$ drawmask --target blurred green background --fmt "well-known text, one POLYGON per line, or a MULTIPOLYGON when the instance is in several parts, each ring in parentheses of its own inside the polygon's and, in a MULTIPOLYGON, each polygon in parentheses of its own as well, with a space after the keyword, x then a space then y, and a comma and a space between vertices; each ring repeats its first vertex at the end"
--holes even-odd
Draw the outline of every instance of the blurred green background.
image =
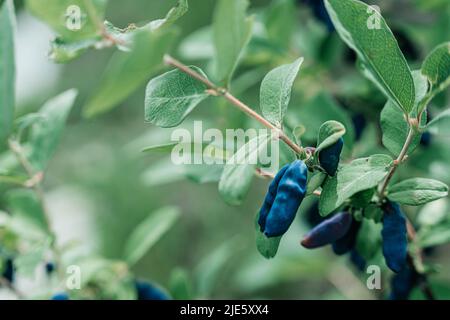
MULTIPOLYGON (((45 25, 27 13, 19 1, 17 51, 19 113, 23 114, 38 109, 45 100, 69 88, 78 88, 80 93, 56 155, 50 164, 45 185, 50 209, 61 241, 75 240, 82 243, 84 250, 113 259, 122 258, 125 241, 135 226, 156 209, 170 204, 181 207, 182 216, 176 224, 145 256, 132 270, 138 277, 153 280, 168 288, 174 269, 180 268, 185 270, 199 297, 217 298, 358 299, 379 297, 380 293, 367 290, 365 286, 367 275, 354 269, 345 257, 335 257, 329 248, 308 251, 299 245, 300 238, 309 228, 302 216, 313 200, 305 201, 294 224, 282 241, 276 259, 267 260, 260 256, 255 247, 254 219, 267 187, 267 181, 258 178, 253 184, 250 193, 242 207, 232 207, 225 204, 218 194, 216 183, 196 184, 164 166, 165 158, 142 153, 141 148, 155 143, 167 131, 144 123, 144 86, 117 108, 105 115, 89 120, 81 118, 81 110, 87 98, 99 83, 100 77, 113 50, 91 51, 67 65, 55 65, 45 57, 53 35, 45 25), (163 178, 174 182, 158 180, 158 171, 163 178), (150 173, 145 171, 160 165, 150 173)), ((275 66, 292 60, 293 55, 305 55, 305 68, 301 71, 290 105, 290 119, 294 122, 315 113, 315 106, 305 109, 312 97, 323 91, 333 96, 350 118, 361 113, 368 123, 362 140, 355 145, 353 155, 361 156, 381 148, 378 118, 385 101, 384 97, 359 74, 354 64, 354 56, 334 33, 329 33, 305 1, 298 1, 296 15, 295 52, 271 56, 256 45, 250 48, 236 77, 247 74, 249 80, 243 80, 232 88, 241 99, 257 109, 260 83, 265 73, 275 66), (251 78, 249 70, 256 70, 251 78)), ((411 67, 417 67, 434 46, 449 39, 449 1, 430 0, 375 1, 393 30, 411 67)), ((176 1, 160 0, 110 0, 106 16, 115 26, 124 27, 133 22, 147 21, 163 17, 176 1)), ((398 176, 409 176, 413 168, 419 176, 435 177, 450 184, 448 139, 435 139, 430 147, 421 147, 415 154, 411 165, 398 176)), ((228 105, 217 99, 203 104, 190 115, 188 120, 207 119, 211 126, 230 127, 252 126, 251 122, 228 105)), ((189 0, 190 11, 177 22, 180 32, 180 41, 198 29, 211 23, 215 0, 189 0)), ((450 297, 450 249, 449 245, 440 247, 426 260, 438 264, 441 272, 430 278, 439 298, 450 297)), ((448 106, 448 91, 433 101, 432 112, 448 106)), ((172 54, 186 62, 208 68, 204 61, 188 59, 174 46, 172 54)), ((270 5, 270 1, 251 1, 250 12, 259 13, 270 5)), ((414 217, 416 210, 408 207, 407 212, 414 217)), ((314 130, 309 136, 310 142, 315 135, 314 130)))

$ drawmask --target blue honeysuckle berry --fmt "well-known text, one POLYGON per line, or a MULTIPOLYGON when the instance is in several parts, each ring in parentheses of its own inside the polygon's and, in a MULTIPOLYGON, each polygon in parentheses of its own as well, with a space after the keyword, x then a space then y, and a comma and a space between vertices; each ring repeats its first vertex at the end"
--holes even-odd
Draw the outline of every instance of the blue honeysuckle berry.
POLYGON ((135 284, 137 295, 137 299, 140 300, 170 300, 169 296, 159 288, 152 284, 144 281, 137 280, 136 282, 135 280, 135 284))
POLYGON ((327 28, 328 32, 330 32, 334 31, 334 26, 328 13, 325 7, 324 1, 322 0, 299 0, 300 3, 304 3, 310 7, 316 19, 317 19, 323 23, 327 28))
POLYGON ((418 280, 419 280, 420 276, 411 266, 407 264, 400 271, 400 272, 394 275, 391 280, 391 292, 389 296, 389 300, 407 300, 411 292, 417 284, 418 280))
POLYGON ((265 228, 266 220, 274 201, 276 196, 279 183, 285 172, 289 168, 290 164, 287 164, 279 170, 275 177, 270 184, 262 206, 260 210, 258 221, 262 233, 265 228))
POLYGON ((2 277, 7 280, 11 283, 14 282, 15 275, 13 259, 9 258, 4 261, 3 272, 2 277))
POLYGON ((353 219, 351 214, 346 212, 342 212, 337 214, 321 223, 314 228, 305 236, 300 244, 306 248, 311 249, 321 247, 326 245, 331 244, 337 240, 342 238, 349 230, 353 219))
POLYGON ((367 264, 364 258, 360 255, 356 249, 352 249, 350 253, 350 260, 351 262, 359 271, 364 272, 366 268, 366 264, 367 264))
POLYGON ((55 264, 51 262, 47 262, 45 265, 45 269, 48 276, 49 275, 53 273, 55 269, 55 264))
POLYGON ((367 121, 364 115, 359 113, 353 116, 352 119, 353 124, 355 133, 355 141, 359 141, 361 139, 362 135, 367 123, 367 121))
POLYGON ((356 241, 357 235, 361 225, 361 222, 358 221, 354 219, 352 219, 351 225, 347 233, 341 238, 332 243, 332 248, 335 254, 340 255, 346 254, 354 248, 356 241))
POLYGON ((70 300, 68 294, 63 292, 59 293, 58 293, 52 296, 51 300, 70 300))
POLYGON ((432 141, 432 134, 429 132, 424 132, 421 136, 420 145, 424 147, 429 147, 431 145, 432 141))
MULTIPOLYGON (((266 207, 266 201, 264 202, 261 215, 258 222, 260 226, 260 230, 268 237, 275 237, 283 235, 289 228, 295 217, 298 209, 306 194, 307 175, 308 171, 307 167, 303 161, 297 160, 280 170, 281 174, 277 175, 272 188, 273 189, 276 187, 275 197, 268 211, 270 201, 266 207), (275 181, 277 178, 280 181, 275 181)), ((270 195, 268 200, 272 200, 273 191, 269 190, 270 195)))
POLYGON ((342 151, 344 143, 343 139, 339 138, 337 142, 330 146, 324 149, 319 152, 319 162, 321 167, 325 170, 328 175, 333 176, 336 174, 338 167, 340 159, 340 155, 342 151))
POLYGON ((391 270, 397 273, 403 268, 406 262, 407 254, 407 230, 405 217, 401 210, 400 206, 396 203, 388 202, 384 207, 382 238, 383 242, 382 247, 383 254, 387 265, 391 270))

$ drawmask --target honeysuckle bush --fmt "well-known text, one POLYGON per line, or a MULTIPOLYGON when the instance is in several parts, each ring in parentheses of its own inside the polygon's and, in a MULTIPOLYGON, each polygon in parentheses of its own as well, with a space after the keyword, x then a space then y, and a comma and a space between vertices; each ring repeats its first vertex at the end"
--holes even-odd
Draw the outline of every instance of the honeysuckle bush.
MULTIPOLYGON (((255 249, 269 262, 259 261, 240 269, 234 280, 246 292, 267 287, 280 280, 289 280, 297 267, 314 273, 314 257, 290 264, 277 255, 279 246, 293 247, 289 256, 310 254, 303 251, 331 244, 336 255, 345 255, 350 263, 344 269, 337 263, 327 278, 339 289, 344 278, 357 274, 363 287, 358 298, 406 299, 412 296, 430 299, 440 298, 433 281, 444 273, 426 254, 450 242, 450 222, 448 201, 449 137, 448 87, 450 83, 450 44, 446 32, 414 29, 408 20, 396 21, 393 17, 383 18, 384 2, 377 2, 382 11, 356 0, 295 1, 275 0, 263 6, 252 6, 248 0, 217 0, 211 16, 212 24, 180 38, 179 19, 193 18, 187 0, 181 0, 161 19, 119 27, 106 20, 107 0, 82 1, 26 0, 26 9, 53 29, 57 37, 51 42, 49 57, 56 63, 70 63, 91 51, 110 49, 114 52, 97 84, 84 102, 82 113, 86 121, 112 111, 145 85, 145 95, 140 98, 148 125, 164 128, 189 127, 189 121, 196 120, 215 128, 268 128, 272 132, 255 145, 250 142, 237 151, 215 146, 213 155, 223 157, 223 164, 174 165, 169 158, 174 141, 159 140, 152 144, 142 136, 134 146, 146 143, 143 156, 155 153, 167 155, 142 173, 145 182, 153 186, 186 178, 197 183, 216 183, 220 195, 231 210, 245 202, 255 180, 268 186, 267 196, 260 195, 247 214, 255 218, 245 227, 256 239, 255 249), (231 160, 261 152, 273 139, 280 142, 279 172, 268 172, 262 164, 237 164, 231 160), (365 289, 366 267, 372 265, 381 267, 383 290, 365 289), (67 28, 67 7, 76 5, 81 13, 81 28, 76 32, 67 28), (419 53, 409 48, 400 29, 418 42, 419 53), (309 223, 311 231, 297 229, 294 220, 298 216, 309 223), (213 116, 206 117, 197 110, 206 108, 213 116), (252 273, 261 275, 258 280, 250 280, 252 273)), ((170 297, 161 288, 137 281, 131 269, 178 219, 182 209, 165 205, 139 224, 126 242, 122 259, 72 255, 72 248, 60 247, 47 211, 43 181, 77 94, 77 90, 68 90, 49 100, 38 112, 14 116, 14 10, 12 0, 6 0, 1 7, 0 144, 3 152, 0 162, 1 211, 1 250, 4 269, 2 283, 20 297, 67 299, 113 298, 122 299, 170 297), (46 287, 40 295, 25 294, 15 289, 11 271, 29 275, 43 263, 52 263, 54 267, 46 287), (81 290, 68 290, 64 287, 66 267, 77 264, 83 270, 81 290)), ((171 274, 170 293, 174 298, 209 297, 226 262, 239 247, 240 239, 231 239, 199 264, 194 280, 184 269, 175 269, 171 274)), ((418 2, 407 10, 430 11, 434 22, 446 29, 449 5, 446 1, 418 2)), ((204 146, 204 140, 191 143, 204 146)))

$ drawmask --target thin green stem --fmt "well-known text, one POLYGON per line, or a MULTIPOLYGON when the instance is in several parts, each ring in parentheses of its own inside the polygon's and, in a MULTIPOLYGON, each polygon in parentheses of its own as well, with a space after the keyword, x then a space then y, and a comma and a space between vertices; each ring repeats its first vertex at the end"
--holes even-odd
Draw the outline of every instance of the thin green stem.
POLYGON ((51 238, 50 245, 55 256, 55 261, 57 265, 58 274, 61 280, 65 279, 61 267, 61 261, 60 252, 56 245, 56 234, 53 229, 49 212, 46 203, 45 198, 45 194, 42 186, 43 174, 42 172, 36 172, 31 164, 25 155, 22 147, 18 141, 13 139, 9 139, 8 144, 10 149, 17 159, 25 171, 29 178, 29 181, 34 181, 30 186, 34 191, 37 197, 41 207, 47 231, 51 238))
POLYGON ((174 67, 196 79, 204 84, 209 89, 209 93, 216 96, 222 96, 227 100, 233 105, 245 113, 259 122, 264 126, 278 133, 280 139, 288 145, 292 150, 298 154, 304 154, 304 149, 292 141, 282 130, 271 123, 229 92, 227 89, 219 87, 213 83, 208 79, 190 68, 179 61, 168 55, 165 55, 164 60, 166 64, 174 67))
POLYGON ((404 161, 416 133, 413 127, 410 124, 410 128, 407 137, 400 153, 396 160, 394 160, 394 162, 389 172, 380 189, 380 201, 381 203, 384 199, 386 195, 386 190, 396 171, 400 164, 404 161))

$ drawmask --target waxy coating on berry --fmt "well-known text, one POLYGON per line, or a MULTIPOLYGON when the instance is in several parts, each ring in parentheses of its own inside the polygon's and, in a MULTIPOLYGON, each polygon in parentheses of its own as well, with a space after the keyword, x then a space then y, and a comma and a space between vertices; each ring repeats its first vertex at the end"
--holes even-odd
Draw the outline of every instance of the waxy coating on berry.
POLYGON ((340 160, 340 155, 342 151, 344 143, 343 139, 339 138, 337 142, 330 146, 324 149, 319 152, 319 162, 321 167, 325 170, 328 175, 333 176, 336 174, 340 160))
POLYGON ((364 272, 366 268, 366 264, 367 264, 364 258, 360 255, 356 249, 352 249, 350 253, 350 260, 353 265, 359 270, 362 272, 364 272))
POLYGON ((332 243, 343 237, 349 230, 353 219, 351 214, 345 212, 339 213, 321 223, 314 228, 305 236, 300 244, 306 248, 311 249, 321 247, 332 243))
POLYGON ((275 237, 283 235, 288 230, 294 219, 298 209, 306 194, 307 177, 308 171, 307 167, 302 160, 296 160, 286 168, 277 186, 275 198, 267 214, 263 214, 263 218, 259 219, 260 230, 268 237, 275 237))
POLYGON ((332 244, 332 248, 335 254, 340 255, 342 255, 346 253, 351 251, 354 247, 356 242, 357 235, 361 225, 361 222, 358 221, 352 218, 352 222, 350 227, 347 233, 341 238, 337 240, 332 244))
POLYGON ((401 211, 400 206, 396 203, 388 202, 384 207, 382 237, 383 243, 382 245, 383 253, 387 266, 393 271, 397 273, 403 268, 406 262, 407 254, 407 232, 406 219, 404 215, 401 211))
POLYGON ((391 300, 407 300, 411 292, 417 284, 418 280, 419 280, 420 276, 411 266, 407 264, 404 268, 400 270, 400 272, 394 275, 391 280, 391 292, 389 298, 391 300))
POLYGON ((51 299, 52 300, 61 300, 59 301, 66 300, 70 300, 68 294, 66 293, 58 293, 54 295, 51 299))
POLYGON ((51 262, 47 262, 45 266, 46 273, 49 275, 53 273, 55 270, 55 264, 51 262))
POLYGON ((163 291, 154 285, 150 283, 143 281, 138 280, 134 282, 136 283, 135 284, 137 295, 137 299, 140 300, 168 300, 170 299, 167 294, 163 292, 163 291))
POLYGON ((12 259, 8 258, 4 263, 2 277, 11 283, 14 282, 15 275, 14 264, 12 259))
POLYGON ((279 170, 275 177, 270 184, 262 206, 260 210, 258 222, 262 232, 265 228, 265 225, 267 217, 271 209, 276 196, 279 183, 284 174, 288 168, 289 168, 290 164, 287 164, 279 170))

